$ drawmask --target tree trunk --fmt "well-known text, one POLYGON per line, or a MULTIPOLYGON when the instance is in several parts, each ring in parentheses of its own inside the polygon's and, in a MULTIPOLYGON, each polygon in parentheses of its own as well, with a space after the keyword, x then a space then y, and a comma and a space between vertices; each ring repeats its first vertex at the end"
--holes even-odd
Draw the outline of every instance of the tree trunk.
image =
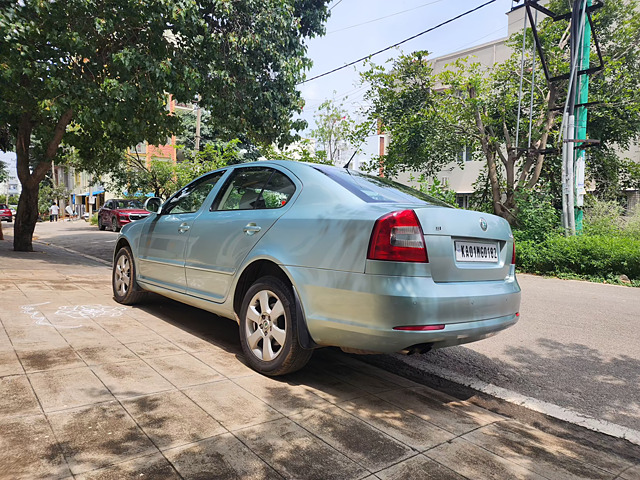
POLYGON ((62 114, 55 127, 53 135, 47 145, 43 159, 31 170, 30 165, 30 146, 34 123, 32 116, 29 112, 25 112, 21 117, 18 127, 16 139, 17 173, 22 186, 22 192, 20 196, 14 229, 14 251, 33 251, 32 237, 38 217, 38 203, 39 185, 49 171, 63 136, 73 116, 73 109, 68 109, 62 114))
POLYGON ((38 205, 39 183, 31 181, 23 184, 19 202, 18 210, 15 218, 14 235, 14 251, 25 251, 29 252, 33 251, 32 238, 36 223, 38 219, 38 205))

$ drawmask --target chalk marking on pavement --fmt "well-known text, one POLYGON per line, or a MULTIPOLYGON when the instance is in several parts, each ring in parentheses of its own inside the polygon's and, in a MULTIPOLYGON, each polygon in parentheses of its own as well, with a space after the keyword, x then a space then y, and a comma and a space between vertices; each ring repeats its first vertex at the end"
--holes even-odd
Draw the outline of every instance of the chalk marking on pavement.
POLYGON ((480 380, 469 378, 447 369, 426 364, 420 363, 420 368, 434 375, 501 399, 511 403, 525 407, 529 409, 563 421, 581 426, 590 430, 606 434, 613 437, 623 439, 640 446, 640 431, 609 422, 605 420, 600 420, 554 404, 523 395, 518 393, 480 380))
MULTIPOLYGON (((123 312, 127 310, 126 307, 95 304, 93 305, 69 305, 59 306, 57 310, 52 316, 65 317, 76 319, 104 317, 116 318, 122 316, 123 312)), ((83 327, 83 325, 67 325, 53 324, 37 307, 51 303, 49 302, 42 302, 44 303, 25 305, 21 306, 22 313, 29 316, 36 321, 35 324, 41 326, 45 326, 64 329, 71 329, 83 327)))
POLYGON ((23 313, 29 316, 33 319, 36 320, 35 324, 41 326, 46 326, 54 328, 69 329, 73 329, 82 327, 84 325, 76 325, 72 326, 64 325, 55 325, 50 322, 44 315, 40 310, 36 309, 36 307, 48 304, 51 302, 43 302, 43 303, 20 306, 23 313))
POLYGON ((113 318, 122 316, 123 312, 128 309, 125 307, 100 305, 90 305, 60 306, 54 315, 65 316, 76 319, 83 318, 109 317, 113 318))

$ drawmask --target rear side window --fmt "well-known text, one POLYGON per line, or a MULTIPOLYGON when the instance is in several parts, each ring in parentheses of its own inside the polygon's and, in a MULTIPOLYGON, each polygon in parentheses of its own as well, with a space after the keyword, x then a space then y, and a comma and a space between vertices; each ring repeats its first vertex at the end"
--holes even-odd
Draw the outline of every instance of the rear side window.
POLYGON ((262 192, 262 197, 265 208, 269 209, 282 207, 289 201, 295 191, 295 186, 291 180, 279 171, 274 171, 270 179, 262 192))
POLYGON ((414 203, 418 202, 442 206, 451 206, 446 203, 438 199, 414 189, 383 177, 378 177, 364 174, 350 170, 318 165, 313 167, 326 175, 334 181, 361 199, 368 203, 414 203))
POLYGON ((233 173, 226 186, 222 191, 220 199, 214 205, 213 210, 243 210, 280 208, 287 203, 295 191, 295 186, 291 180, 280 172, 270 168, 259 167, 240 168, 233 173))

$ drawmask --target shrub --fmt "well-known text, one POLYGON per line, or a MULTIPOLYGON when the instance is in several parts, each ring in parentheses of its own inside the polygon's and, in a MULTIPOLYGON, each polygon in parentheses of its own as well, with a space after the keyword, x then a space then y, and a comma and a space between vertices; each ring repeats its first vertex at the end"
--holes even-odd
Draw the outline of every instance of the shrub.
POLYGON ((630 214, 625 220, 624 231, 626 235, 640 242, 640 205, 637 205, 630 213, 630 214))
POLYGON ((585 210, 584 223, 584 235, 619 235, 623 233, 621 228, 623 225, 622 217, 624 210, 618 202, 614 201, 605 201, 593 199, 585 210))
POLYGON ((529 191, 517 192, 516 201, 517 205, 516 222, 513 229, 514 236, 517 242, 530 240, 534 241, 541 242, 551 235, 557 234, 560 226, 560 218, 558 213, 553 204, 549 195, 541 192, 529 191))
POLYGON ((640 280, 640 242, 629 237, 621 236, 587 235, 568 237, 554 235, 541 242, 529 240, 516 243, 518 268, 525 272, 553 275, 575 274, 584 277, 606 278, 617 277, 623 274, 633 280, 640 280))

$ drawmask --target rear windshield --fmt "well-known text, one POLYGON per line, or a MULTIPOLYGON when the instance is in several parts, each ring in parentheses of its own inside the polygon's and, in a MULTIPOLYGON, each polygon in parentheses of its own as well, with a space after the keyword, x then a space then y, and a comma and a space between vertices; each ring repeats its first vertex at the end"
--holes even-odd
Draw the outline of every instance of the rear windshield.
POLYGON ((451 207, 448 204, 436 198, 409 187, 383 177, 372 176, 351 170, 337 168, 319 165, 313 167, 323 173, 349 191, 368 203, 416 203, 416 201, 423 202, 428 204, 451 207))
POLYGON ((8 209, 9 207, 5 204, 0 204, 0 209, 8 209))

